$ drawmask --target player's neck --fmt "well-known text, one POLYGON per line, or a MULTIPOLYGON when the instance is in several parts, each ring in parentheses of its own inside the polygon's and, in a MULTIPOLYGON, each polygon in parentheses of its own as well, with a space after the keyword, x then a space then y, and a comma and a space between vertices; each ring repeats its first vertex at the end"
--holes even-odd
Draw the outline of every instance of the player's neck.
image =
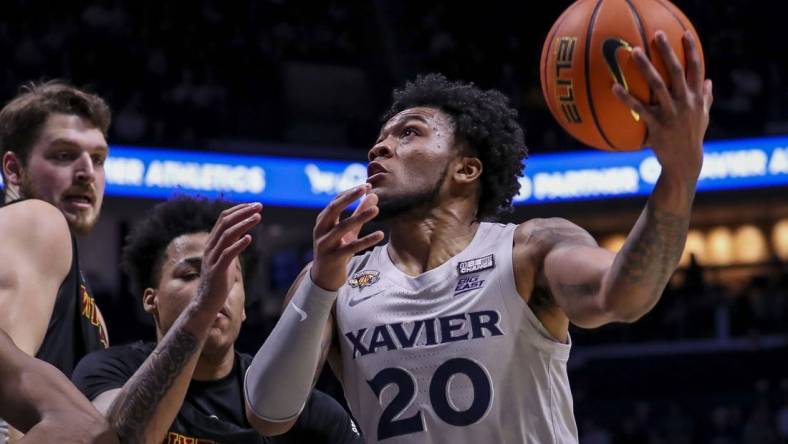
POLYGON ((394 263, 400 270, 409 275, 415 276, 435 268, 441 265, 466 248, 473 238, 479 225, 468 209, 461 206, 436 208, 424 215, 418 217, 402 218, 391 222, 390 229, 389 253, 394 263))
POLYGON ((233 370, 235 355, 233 347, 229 348, 215 355, 203 352, 200 356, 195 367, 193 374, 192 379, 200 381, 211 381, 220 379, 225 377, 233 370))

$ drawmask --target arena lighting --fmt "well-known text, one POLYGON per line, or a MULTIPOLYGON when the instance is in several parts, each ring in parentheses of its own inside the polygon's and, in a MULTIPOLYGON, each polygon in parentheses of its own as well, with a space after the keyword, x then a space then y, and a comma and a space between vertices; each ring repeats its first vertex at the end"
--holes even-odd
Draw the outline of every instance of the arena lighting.
POLYGON ((734 248, 733 235, 730 228, 721 226, 711 229, 708 233, 706 239, 707 243, 705 248, 707 261, 708 265, 729 265, 733 263, 734 257, 734 248))
POLYGON ((788 260, 788 219, 782 219, 774 225, 772 232, 772 243, 776 254, 783 260, 788 260))
POLYGON ((623 246, 626 240, 626 236, 623 234, 614 234, 603 239, 600 245, 604 248, 612 252, 617 253, 623 246))
POLYGON ((680 260, 680 265, 685 266, 689 265, 690 261, 690 254, 694 255, 697 261, 702 264, 706 262, 706 241, 704 233, 695 229, 693 229, 688 232, 686 240, 685 247, 680 260))
POLYGON ((765 235, 759 228, 753 225, 745 225, 736 229, 734 233, 734 247, 735 259, 737 263, 755 263, 767 260, 769 256, 769 249, 765 235))
MULTIPOLYGON (((112 146, 106 165, 107 195, 146 198, 165 198, 177 192, 196 193, 208 196, 222 195, 226 198, 241 201, 258 201, 272 205, 304 207, 323 207, 337 193, 366 180, 366 163, 312 158, 295 158, 122 146, 112 146)), ((536 152, 527 159, 524 177, 520 179, 521 190, 514 203, 520 205, 587 200, 596 200, 648 195, 660 173, 660 167, 651 150, 617 153, 588 151, 553 154, 538 154, 539 149, 531 149, 536 152)), ((707 142, 704 147, 705 157, 698 188, 699 192, 722 190, 788 186, 788 136, 707 142)))

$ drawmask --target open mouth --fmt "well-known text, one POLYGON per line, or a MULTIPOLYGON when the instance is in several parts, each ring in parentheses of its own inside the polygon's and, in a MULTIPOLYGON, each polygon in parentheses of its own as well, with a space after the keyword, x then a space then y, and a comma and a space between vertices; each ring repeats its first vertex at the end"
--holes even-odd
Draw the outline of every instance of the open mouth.
POLYGON ((367 181, 370 182, 374 178, 378 178, 389 171, 383 167, 380 163, 372 161, 368 164, 367 173, 367 181))
POLYGON ((95 200, 91 194, 87 193, 75 193, 73 194, 69 194, 64 196, 64 202, 71 204, 75 206, 84 207, 91 207, 95 200))

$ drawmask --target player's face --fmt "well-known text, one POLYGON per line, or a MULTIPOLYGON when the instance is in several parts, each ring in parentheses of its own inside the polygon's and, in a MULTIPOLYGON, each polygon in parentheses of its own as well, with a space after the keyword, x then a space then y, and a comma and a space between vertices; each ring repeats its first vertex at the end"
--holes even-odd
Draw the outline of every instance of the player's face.
MULTIPOLYGON (((209 235, 207 232, 182 235, 172 240, 165 251, 158 284, 155 290, 155 309, 146 307, 149 311, 153 309, 159 332, 162 337, 198 292, 202 260, 209 235)), ((210 329, 203 353, 219 353, 232 347, 238 335, 245 316, 244 306, 245 294, 240 261, 235 258, 230 271, 231 286, 226 302, 216 317, 210 329)))
POLYGON ((21 169, 19 189, 21 197, 30 197, 44 200, 59 208, 74 231, 81 234, 89 232, 98 219, 103 199, 105 183, 104 162, 108 153, 108 147, 102 132, 83 117, 58 113, 50 115, 43 126, 36 142, 32 145, 25 167, 21 169))
POLYGON ((438 109, 426 107, 417 107, 404 110, 390 119, 383 127, 375 144, 368 154, 369 161, 367 182, 372 185, 372 192, 378 195, 381 218, 385 219, 397 216, 418 207, 429 207, 433 205, 443 184, 450 162, 459 155, 454 146, 454 125, 448 115, 438 109))

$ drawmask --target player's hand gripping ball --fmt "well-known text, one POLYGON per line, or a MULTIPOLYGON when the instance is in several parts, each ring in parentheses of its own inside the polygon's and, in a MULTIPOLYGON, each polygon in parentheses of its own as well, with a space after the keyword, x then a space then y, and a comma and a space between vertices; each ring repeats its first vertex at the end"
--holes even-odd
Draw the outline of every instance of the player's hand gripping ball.
POLYGON ((577 0, 560 16, 551 29, 543 46, 540 67, 542 91, 551 112, 566 131, 583 143, 599 149, 615 151, 637 150, 645 145, 648 134, 643 119, 615 96, 612 91, 613 83, 619 83, 644 104, 653 103, 652 92, 631 55, 633 47, 642 47, 670 89, 670 79, 654 42, 655 31, 661 30, 665 32, 673 49, 685 68, 686 64, 682 36, 687 29, 692 33, 701 57, 701 78, 705 78, 702 50, 697 33, 691 23, 679 9, 667 0, 577 0))

